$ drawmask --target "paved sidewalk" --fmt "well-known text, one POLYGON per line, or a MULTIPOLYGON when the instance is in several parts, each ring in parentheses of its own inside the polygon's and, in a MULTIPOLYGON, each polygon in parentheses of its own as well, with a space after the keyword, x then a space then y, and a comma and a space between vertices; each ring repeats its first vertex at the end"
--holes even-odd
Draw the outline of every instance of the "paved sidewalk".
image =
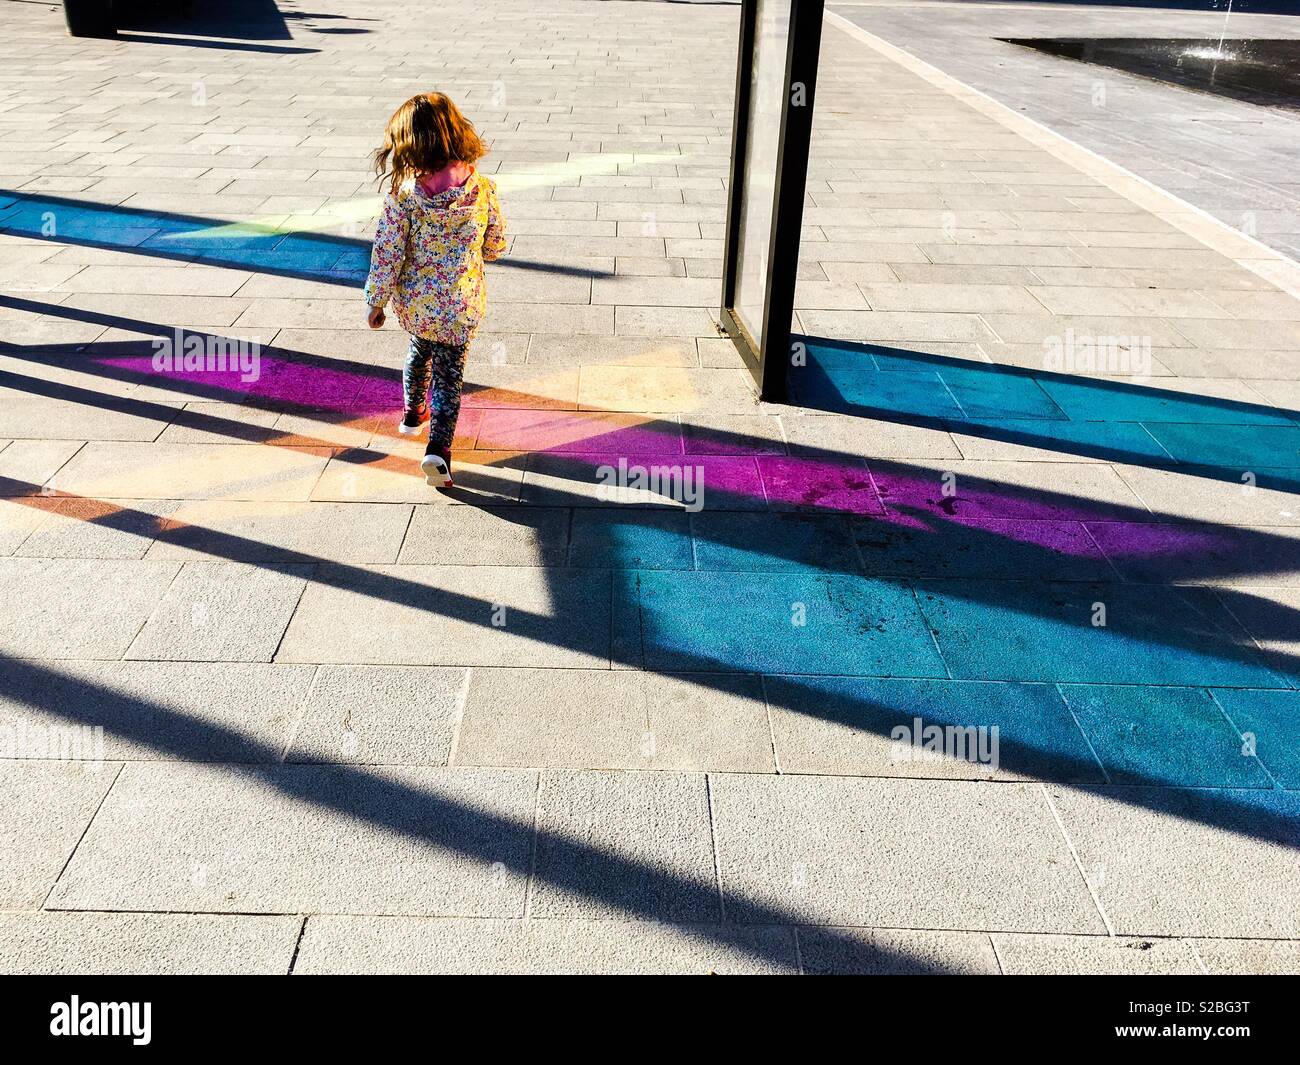
POLYGON ((67 39, 55 8, 13 4, 0 64, 0 647, 0 778, 0 969, 18 971, 1256 972, 1300 969, 1299 416, 1300 301, 1278 287, 1288 265, 1083 162, 913 63, 827 22, 797 306, 808 354, 791 407, 760 404, 716 322, 737 15, 734 5, 554 1, 448 5, 434 25, 415 3, 332 0, 223 42, 141 25, 114 42, 67 39), (512 246, 490 275, 491 317, 471 355, 454 493, 434 494, 415 474, 422 447, 395 435, 402 335, 364 330, 360 293, 375 202, 365 158, 395 103, 432 86, 449 90, 491 140, 512 246), (256 340, 252 371, 157 365, 155 340, 181 329, 211 353, 256 340), (997 759, 928 756, 926 726, 978 745, 998 731, 997 759))
POLYGON ((1294 109, 1260 106, 1224 96, 1188 90, 1111 68, 1056 58, 1006 41, 1019 38, 1099 38, 1207 39, 1212 48, 1224 36, 1229 50, 1236 39, 1286 40, 1300 38, 1300 21, 1292 16, 1221 10, 1181 10, 1172 5, 1114 7, 1101 3, 986 3, 981 0, 852 0, 829 4, 829 9, 1157 184, 1232 226, 1249 232, 1294 258, 1300 253, 1300 186, 1295 177, 1295 144, 1300 135, 1300 119, 1294 109))

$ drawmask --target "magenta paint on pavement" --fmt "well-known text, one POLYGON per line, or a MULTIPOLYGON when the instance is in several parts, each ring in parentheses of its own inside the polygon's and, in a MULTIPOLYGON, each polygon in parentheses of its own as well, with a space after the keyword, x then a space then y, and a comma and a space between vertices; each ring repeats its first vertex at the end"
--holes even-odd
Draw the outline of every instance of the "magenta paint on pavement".
POLYGON ((672 491, 681 477, 691 476, 693 485, 702 486, 703 510, 717 505, 719 509, 766 509, 763 487, 754 458, 723 456, 690 456, 655 454, 540 452, 549 459, 548 470, 558 469, 575 481, 598 482, 613 474, 629 482, 638 477, 650 475, 672 491), (710 502, 710 493, 720 493, 724 498, 720 503, 710 502))
MULTIPOLYGON (((1059 522, 1116 522, 1140 512, 1134 507, 1081 500, 959 477, 953 495, 945 495, 940 476, 922 477, 909 470, 874 466, 869 473, 862 464, 778 455, 684 455, 680 427, 662 420, 620 425, 617 415, 545 408, 546 401, 510 403, 496 390, 485 390, 495 394, 495 405, 474 406, 467 394, 458 438, 468 444, 471 429, 477 434, 477 448, 574 456, 578 468, 591 470, 623 460, 634 465, 691 464, 703 471, 706 501, 710 489, 731 498, 722 505, 807 510, 882 516, 891 523, 920 529, 932 527, 923 515, 984 527, 997 535, 1063 552, 1070 546, 1059 530, 1059 522)), ((356 417, 400 411, 403 402, 400 375, 364 374, 314 363, 307 364, 262 354, 255 379, 246 380, 238 367, 222 370, 157 369, 151 356, 103 357, 94 361, 141 377, 185 380, 214 389, 213 400, 246 397, 356 417)), ((1223 550, 1224 538, 1194 527, 1128 521, 1110 528, 1104 547, 1111 556, 1135 558, 1223 550)), ((710 444, 694 441, 692 451, 703 451, 710 444)))
POLYGON ((780 439, 769 440, 738 433, 710 429, 695 425, 683 433, 683 450, 689 455, 752 456, 786 454, 785 445, 780 439))
MULTIPOLYGON (((96 362, 136 374, 143 378, 186 381, 223 393, 202 397, 216 401, 240 402, 241 398, 250 397, 302 407, 327 410, 346 415, 377 413, 390 407, 370 409, 356 400, 360 391, 377 383, 392 385, 373 376, 316 365, 307 365, 262 354, 258 360, 256 374, 249 379, 238 369, 156 369, 150 356, 96 358, 96 362)), ((397 384, 397 410, 401 405, 400 380, 397 384)))
POLYGON ((362 381, 351 402, 351 406, 359 413, 370 414, 388 412, 398 412, 403 409, 404 399, 401 372, 396 369, 386 376, 369 376, 362 381))
POLYGON ((759 456, 756 460, 769 504, 776 509, 827 510, 851 514, 881 514, 885 513, 866 466, 786 456, 759 456))
POLYGON ((878 464, 872 461, 871 470, 882 499, 888 509, 907 508, 917 511, 928 510, 950 517, 971 521, 982 515, 987 517, 1079 521, 1130 518, 1139 512, 1136 502, 1132 505, 1085 500, 1021 486, 1002 485, 979 478, 953 474, 951 481, 945 481, 946 471, 937 470, 926 476, 919 475, 910 468, 900 470, 896 464, 878 464))
POLYGON ((1209 529, 1188 524, 1145 522, 1088 522, 1086 526, 1108 556, 1116 559, 1129 558, 1157 558, 1187 555, 1217 555, 1231 552, 1240 545, 1231 529, 1209 529))

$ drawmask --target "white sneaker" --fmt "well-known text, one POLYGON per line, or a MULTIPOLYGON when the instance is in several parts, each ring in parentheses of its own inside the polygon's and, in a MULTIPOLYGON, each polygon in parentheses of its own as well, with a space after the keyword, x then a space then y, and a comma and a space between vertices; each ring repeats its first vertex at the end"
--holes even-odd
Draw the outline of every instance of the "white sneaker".
POLYGON ((425 475, 427 484, 436 488, 448 487, 453 484, 448 464, 439 454, 434 453, 425 455, 421 463, 421 468, 425 475))

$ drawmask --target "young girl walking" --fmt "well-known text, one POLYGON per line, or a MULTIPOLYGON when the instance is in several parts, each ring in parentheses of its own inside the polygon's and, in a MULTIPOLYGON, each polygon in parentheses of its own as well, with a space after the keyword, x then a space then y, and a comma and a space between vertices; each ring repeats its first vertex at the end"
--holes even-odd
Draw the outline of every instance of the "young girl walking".
POLYGON ((487 151, 472 125, 446 95, 437 92, 418 95, 404 102, 388 121, 382 147, 373 155, 376 174, 390 181, 376 232, 365 293, 370 328, 381 328, 390 298, 401 326, 411 336, 403 376, 404 413, 398 432, 414 436, 429 421, 428 443, 421 467, 430 486, 451 487, 451 447, 460 407, 466 349, 487 309, 483 262, 496 259, 506 248, 504 224, 494 183, 472 165, 487 151))

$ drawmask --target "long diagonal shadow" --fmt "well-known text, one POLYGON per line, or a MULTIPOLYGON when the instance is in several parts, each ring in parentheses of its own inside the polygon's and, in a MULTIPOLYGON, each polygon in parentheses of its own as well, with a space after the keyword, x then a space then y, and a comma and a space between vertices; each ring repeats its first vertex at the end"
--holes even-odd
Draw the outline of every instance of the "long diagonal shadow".
MULTIPOLYGON (((730 893, 717 884, 680 876, 647 862, 567 834, 467 805, 450 797, 422 790, 353 765, 331 764, 312 771, 289 772, 280 761, 280 752, 246 735, 209 722, 199 722, 160 703, 103 689, 82 679, 30 660, 5 659, 6 687, 11 698, 41 712, 66 720, 98 725, 173 758, 189 759, 197 753, 185 739, 201 732, 207 741, 240 749, 247 761, 222 763, 223 770, 240 775, 292 799, 333 810, 349 819, 482 862, 485 877, 497 862, 519 877, 540 877, 555 888, 621 912, 630 918, 663 922, 665 912, 675 915, 672 923, 694 937, 707 939, 772 964, 791 965, 795 954, 793 943, 762 932, 810 925, 798 914, 730 893), (565 859, 548 861, 543 872, 530 860, 533 852, 560 854, 565 859), (80 708, 98 708, 93 722, 80 708)), ((942 964, 869 943, 834 927, 818 926, 818 935, 828 938, 839 960, 853 966, 939 973, 948 971, 942 964)))
MULTIPOLYGON (((1120 788, 1107 792, 1118 800, 1145 806, 1167 816, 1209 821, 1236 833, 1296 846, 1296 819, 1238 794, 1206 793, 1194 804, 1171 803, 1167 793, 1154 794, 1140 789, 1120 788)), ((462 596, 358 568, 325 563, 324 559, 297 552, 278 555, 278 560, 320 564, 314 580, 357 590, 359 580, 366 594, 436 612, 487 620, 488 606, 472 597, 462 596)), ((354 799, 331 792, 323 799, 353 816, 377 817, 387 825, 393 809, 421 809, 419 796, 403 786, 382 781, 378 785, 380 800, 354 799)), ((1005 747, 1008 769, 1039 767, 1045 757, 1069 784, 1070 779, 1097 780, 1097 764, 1014 743, 1005 747)), ((843 723, 843 713, 819 712, 816 690, 806 678, 768 677, 767 692, 773 704, 843 723)), ((204 530, 196 548, 217 557, 242 558, 258 545, 254 542, 214 530, 204 530)), ((647 899, 662 899, 667 892, 688 906, 712 893, 697 885, 672 882, 660 871, 654 871, 647 899)), ((735 663, 697 656, 677 666, 702 685, 718 684, 721 675, 735 670, 735 663)), ((519 634, 543 642, 554 642, 554 619, 517 611, 511 623, 519 634)), ((95 521, 139 534, 139 513, 108 507, 95 521)), ((731 899, 731 912, 753 916, 751 923, 791 923, 789 916, 755 909, 742 899, 731 899)), ((306 777, 289 775, 272 783, 306 801, 321 801, 306 777)), ((858 700, 853 708, 857 722, 879 722, 893 710, 858 700)), ((591 891, 591 886, 574 865, 555 874, 561 885, 581 893, 591 891)), ((466 832, 418 830, 417 835, 429 842, 465 845, 466 832)), ((139 721, 110 722, 108 726, 130 734, 145 724, 139 721)), ((69 705, 91 706, 93 702, 62 700, 50 712, 66 714, 69 705)), ((848 939, 843 947, 860 958, 864 949, 859 941, 848 939)), ((625 868, 626 858, 614 860, 620 871, 639 878, 642 870, 625 868)), ((659 914, 658 903, 645 903, 645 912, 634 908, 631 912, 659 914)), ((451 821, 463 827, 462 810, 450 809, 451 821)), ((590 464, 575 456, 574 469, 590 472, 590 464)), ((412 832, 409 820, 398 818, 400 831, 412 832)), ((767 946, 747 942, 746 949, 763 952, 767 946)), ((137 735, 141 742, 151 743, 151 731, 137 735)), ((606 854, 589 855, 593 861, 605 862, 606 854)), ((1162 785, 1169 782, 1154 778, 1141 782, 1162 785)), ((714 935, 714 930, 696 930, 695 934, 714 935)), ((571 841, 557 840, 556 845, 571 847, 571 841)), ((520 517, 526 517, 527 507, 519 507, 520 517)), ((39 486, 29 485, 26 490, 37 493, 39 486)), ((134 407, 136 413, 146 413, 146 408, 134 407)), ((448 810, 440 798, 439 810, 448 810)))
MULTIPOLYGON (((182 393, 209 398, 239 401, 251 406, 305 413, 329 421, 346 421, 350 412, 355 411, 358 398, 355 393, 380 384, 387 375, 382 368, 287 352, 288 365, 302 370, 289 375, 284 387, 265 396, 251 394, 242 388, 168 376, 169 384, 174 383, 182 393), (319 397, 312 394, 322 383, 321 374, 332 375, 339 364, 348 367, 343 373, 344 392, 333 410, 320 413, 318 409, 319 397)), ((237 423, 220 420, 202 412, 186 411, 180 414, 123 397, 102 398, 91 390, 40 382, 37 378, 10 379, 11 384, 54 397, 60 395, 66 398, 150 417, 209 427, 213 431, 239 438, 247 431, 237 423)), ((140 382, 152 378, 152 371, 139 366, 108 365, 96 358, 86 359, 83 355, 76 364, 94 373, 120 380, 140 382)), ((123 328, 135 328, 147 334, 166 334, 166 327, 119 316, 72 309, 66 312, 70 317, 123 328)), ((399 464, 392 456, 364 448, 352 448, 338 454, 343 461, 362 464, 377 462, 399 464)), ((901 464, 873 461, 872 466, 896 477, 907 491, 919 487, 915 473, 901 464)), ((1285 550, 1278 550, 1269 534, 1253 532, 1238 535, 1244 547, 1253 543, 1279 559, 1285 559, 1285 550)), ((866 358, 873 366, 882 358, 897 358, 900 353, 883 354, 880 349, 863 350, 861 345, 839 344, 835 349, 859 359, 866 358)), ((63 308, 18 298, 0 296, 0 303, 20 310, 60 312, 63 308)), ((810 467, 826 461, 842 462, 844 457, 825 450, 804 449, 802 461, 810 467)), ((1123 517, 1150 522, 1151 514, 1120 511, 1118 515, 1111 513, 1092 515, 1096 521, 1123 517)), ((578 460, 567 459, 575 480, 590 480, 593 471, 578 460)), ((946 366, 953 361, 940 356, 927 356, 907 352, 901 354, 946 366)), ((973 479, 976 492, 997 493, 998 485, 973 479)), ((1242 408, 1249 415, 1268 408, 1224 401, 1232 409, 1242 408)), ((1290 612, 1272 605, 1265 613, 1269 616, 1286 618, 1290 612)), ((294 443, 330 446, 326 441, 313 441, 296 438, 294 443)), ((732 447, 743 443, 753 447, 758 442, 741 440, 733 434, 732 447)), ((26 356, 25 348, 4 346, 4 350, 26 356)), ((894 511, 906 515, 909 509, 894 503, 894 511)), ((589 444, 593 451, 600 450, 599 440, 589 444)), ((912 514, 913 518, 925 518, 924 510, 912 514)), ((1208 566, 1200 570, 1201 576, 1213 572, 1208 566)), ((888 372, 876 369, 875 375, 891 376, 888 372)), ((641 436, 653 435, 653 430, 644 430, 641 436)), ((962 373, 971 373, 970 366, 963 366, 962 373)), ((816 374, 818 363, 814 362, 810 370, 816 374)), ((905 377, 903 373, 894 373, 895 380, 905 377)), ((1057 501, 1068 501, 1068 497, 1056 496, 1057 501)), ((1087 516, 1088 510, 1085 506, 1080 512, 1087 516)), ((1255 570, 1264 568, 1255 562, 1255 570)), ((330 376, 331 388, 335 378, 330 376)))
MULTIPOLYGON (((1124 464, 1177 472, 1189 476, 1239 484, 1246 473, 1256 487, 1288 492, 1300 492, 1300 443, 1300 413, 1256 403, 1176 392, 1110 380, 988 364, 905 349, 808 338, 810 361, 796 372, 791 386, 800 402, 809 407, 1124 464), (1211 424, 1243 424, 1247 430, 1290 433, 1294 452, 1251 464, 1177 461, 1150 435, 1149 424, 1199 422, 1207 414, 1211 424), (1074 402, 1105 412, 1111 404, 1144 403, 1161 411, 1157 417, 1083 421, 1068 418, 1042 388, 1043 384, 1074 390, 1074 402), (1141 451, 1110 440, 1116 425, 1137 430, 1149 447, 1141 451), (976 396, 966 402, 985 415, 971 415, 961 407, 963 395, 976 396), (833 352, 829 368, 820 353, 833 352), (901 383, 909 385, 900 392, 888 389, 901 383), (879 387, 886 395, 870 396, 879 387), (1012 393, 1004 402, 997 393, 1012 393)), ((392 379, 392 370, 369 363, 292 351, 272 345, 264 355, 283 391, 264 394, 265 384, 234 389, 174 375, 168 383, 178 392, 255 404, 287 400, 303 411, 329 406, 331 386, 350 382, 358 389, 392 379)), ((109 313, 0 294, 0 307, 140 333, 147 337, 174 338, 175 328, 109 313)), ((96 373, 122 380, 141 380, 145 363, 113 360, 146 359, 152 351, 151 341, 80 344, 74 358, 90 360, 96 373)), ((0 351, 37 361, 67 362, 67 345, 23 346, 0 342, 0 351)), ((190 330, 188 335, 220 344, 232 338, 190 330)))
MULTIPOLYGON (((395 390, 383 368, 363 365, 343 376, 348 388, 333 409, 321 410, 311 395, 317 367, 326 373, 334 361, 318 357, 301 357, 304 373, 291 375, 284 389, 259 396, 231 386, 168 376, 168 387, 199 398, 233 400, 254 408, 304 414, 325 422, 351 422, 358 407, 355 392, 383 384, 395 390)), ((1184 540, 1192 556, 1183 560, 1184 576, 1209 576, 1233 572, 1267 573, 1270 557, 1279 569, 1291 568, 1286 560, 1293 546, 1288 539, 1257 530, 1234 530, 1230 545, 1225 534, 1218 556, 1206 550, 1196 566, 1196 547, 1216 547, 1217 534, 1191 528, 1185 533, 1165 533, 1161 550, 1177 549, 1184 540)), ((125 396, 106 396, 87 388, 0 371, 0 383, 37 394, 205 430, 237 439, 249 439, 249 427, 237 421, 194 409, 178 411, 168 406, 125 396)), ((1081 521, 1151 523, 1163 516, 1112 504, 1100 506, 1059 493, 1037 492, 1038 509, 1046 514, 1067 513, 1081 521)), ((904 493, 921 493, 916 502, 924 502, 932 474, 901 463, 872 459, 872 470, 891 479, 904 493)), ((825 469, 840 473, 860 462, 828 449, 803 448, 797 461, 806 480, 825 469)), ((83 356, 74 362, 82 370, 119 381, 144 382, 157 378, 147 367, 111 365, 83 356)), ((646 424, 637 431, 639 441, 603 443, 597 436, 584 443, 583 450, 594 455, 638 446, 658 454, 655 425, 646 424)), ((359 465, 381 464, 393 469, 404 468, 403 459, 370 447, 351 447, 335 452, 338 460, 359 465)), ((997 550, 1002 538, 987 529, 981 546, 978 526, 969 522, 943 522, 942 528, 970 539, 963 548, 997 550)), ((564 467, 571 480, 591 483, 599 461, 548 453, 548 462, 564 467)), ((990 501, 996 506, 1005 490, 997 482, 966 476, 961 498, 990 501)), ((892 502, 891 511, 912 524, 934 522, 939 516, 935 510, 906 505, 906 499, 892 502)), ((719 441, 732 451, 759 450, 764 442, 729 432, 719 441)), ((298 446, 336 447, 331 442, 295 434, 279 441, 298 446)), ((1269 605, 1264 613, 1281 621, 1295 617, 1287 608, 1269 605)), ((713 490, 711 498, 728 510, 728 492, 713 490)), ((390 406, 371 395, 369 413, 390 406)), ((556 498, 557 505, 583 504, 582 498, 556 498)), ((1240 592, 1220 592, 1244 602, 1252 598, 1240 592)), ((824 514, 836 514, 833 502, 817 509, 824 514)), ((264 442, 277 443, 277 434, 267 430, 264 442)), ((2 349, 26 358, 23 348, 2 349)))
MULTIPOLYGON (((1300 412, 1256 402, 1198 395, 1104 377, 986 363, 923 351, 806 336, 798 339, 807 350, 806 364, 791 370, 792 399, 805 408, 890 422, 1124 464, 1174 470, 1187 476, 1237 483, 1251 473, 1262 486, 1292 493, 1300 487, 1300 412), (1258 446, 1251 463, 1176 460, 1149 428, 1189 423, 1213 430, 1227 426, 1285 434, 1291 443, 1272 460, 1260 456, 1258 446), (1141 452, 1114 439, 1119 428, 1137 428, 1148 447, 1141 452), (1074 418, 1058 406, 1055 396, 1063 397, 1084 418, 1074 418)), ((1201 437, 1200 445, 1211 454, 1214 441, 1201 437)))
MULTIPOLYGON (((1099 404, 1129 400, 1170 404, 1178 420, 1195 422, 1225 414, 1252 420, 1300 420, 1300 414, 1242 401, 1178 392, 1128 381, 980 363, 941 355, 805 336, 804 341, 815 356, 794 377, 791 390, 802 405, 943 429, 954 429, 977 436, 1138 465, 1166 465, 1161 459, 1096 439, 1065 438, 1051 433, 1052 413, 1008 414, 986 418, 967 416, 958 397, 956 418, 903 404, 865 401, 845 384, 843 375, 882 365, 913 370, 927 368, 940 378, 939 390, 949 387, 943 373, 966 375, 966 389, 976 392, 1010 381, 1033 386, 1039 381, 1085 387, 1099 404), (1010 428, 998 422, 1042 419, 1041 429, 1010 428)), ((355 287, 363 283, 368 266, 370 242, 327 234, 267 232, 215 225, 208 219, 0 189, 0 231, 37 239, 94 246, 355 287)), ((608 276, 607 272, 506 258, 501 265, 586 276, 608 276)), ((1217 479, 1235 479, 1239 471, 1207 464, 1182 466, 1184 473, 1217 479)), ((1276 474, 1271 481, 1289 492, 1297 489, 1296 479, 1276 474)), ((1044 328, 1050 328, 1053 318, 1045 317, 1044 328)))
MULTIPOLYGON (((492 604, 486 600, 299 551, 279 550, 273 563, 258 562, 255 557, 262 544, 239 535, 186 524, 174 531, 187 548, 217 558, 259 565, 301 564, 316 567, 311 582, 487 627, 492 624, 492 604)), ((833 707, 817 684, 817 677, 784 675, 768 678, 769 701, 773 706, 886 735, 894 723, 910 719, 911 708, 891 708, 849 697, 833 707)), ((1198 808, 1172 812, 1174 816, 1208 820, 1234 833, 1270 840, 1291 840, 1300 823, 1237 794, 1207 791, 1199 797, 1198 808)), ((1003 763, 1008 770, 1039 776, 1048 765, 1052 780, 1069 786, 1105 780, 1105 772, 1096 762, 1013 738, 1002 743, 1003 763)), ((689 651, 677 650, 671 673, 690 677, 694 684, 724 690, 739 668, 736 662, 689 651)), ((1149 773, 1129 776, 1135 787, 1115 787, 1107 793, 1116 800, 1170 814, 1164 797, 1145 791, 1143 786, 1170 789, 1171 781, 1149 773)), ((570 637, 565 646, 597 657, 608 655, 618 665, 646 668, 638 650, 616 639, 611 643, 597 633, 584 642, 570 637)), ((511 609, 511 632, 543 645, 556 645, 557 618, 518 609, 511 609)), ((120 505, 101 502, 101 509, 89 521, 133 535, 152 538, 144 529, 153 517, 120 505)), ((15 500, 44 508, 58 500, 35 495, 15 500)), ((1258 662, 1258 656, 1244 648, 1239 651, 1244 660, 1258 662)), ((936 724, 961 726, 962 722, 933 719, 936 724)), ((1254 799, 1274 794, 1264 790, 1254 799)), ((611 581, 621 574, 610 572, 611 581)))
MULTIPOLYGON (((1163 798, 1136 789, 1114 788, 1107 792, 1118 800, 1156 809, 1165 814, 1196 820, 1210 820, 1237 833, 1295 845, 1295 820, 1235 794, 1208 791, 1196 805, 1171 810, 1163 798)), ((423 610, 487 616, 483 602, 383 575, 381 580, 365 569, 349 575, 348 568, 330 564, 317 570, 317 580, 337 579, 355 591, 358 576, 364 574, 366 594, 409 604, 423 610)), ((805 678, 769 677, 768 692, 774 704, 816 715, 816 692, 805 678)), ((679 651, 673 669, 695 674, 700 684, 716 683, 717 675, 734 674, 737 663, 679 651)), ((207 529, 201 534, 199 549, 219 557, 239 557, 256 548, 254 542, 207 529)), ((1023 752, 1025 765, 1041 765, 1043 754, 1055 759, 1063 775, 1096 779, 1097 765, 1060 758, 1060 752, 1045 752, 1026 747, 1023 752)), ((516 613, 514 621, 523 623, 520 634, 542 642, 555 642, 554 619, 516 613)), ((591 461, 579 455, 559 460, 569 468, 573 479, 590 481, 591 461)), ((857 727, 872 727, 871 721, 879 722, 881 708, 858 702, 857 727)), ((108 508, 108 514, 96 520, 107 522, 132 517, 132 512, 108 508)), ((1228 651, 1228 657, 1257 661, 1258 656, 1250 648, 1228 651)), ((289 553, 289 559, 316 564, 326 561, 300 553, 289 553)), ((1137 781, 1143 784, 1168 785, 1168 781, 1153 777, 1137 781)), ((1015 765, 1019 757, 1014 743, 1009 750, 1010 765, 1015 765)), ((517 512, 526 520, 527 507, 520 507, 517 512)), ((733 546, 744 546, 743 541, 732 539, 733 546)), ((615 660, 625 662, 616 649, 615 660)), ((1142 513, 1143 520, 1150 521, 1151 515, 1142 513)), ((827 720, 844 721, 838 716, 827 720)))
MULTIPOLYGON (((236 421, 194 410, 176 411, 169 407, 127 397, 103 396, 91 390, 0 371, 0 380, 27 391, 198 428, 237 438, 246 437, 249 429, 236 421)), ((326 421, 348 421, 345 412, 356 407, 356 397, 347 393, 335 410, 322 412, 313 403, 286 399, 282 391, 263 397, 226 385, 214 385, 204 381, 169 378, 169 388, 174 382, 182 393, 212 399, 233 400, 255 407, 308 414, 326 421)), ((1044 510, 1074 507, 1083 518, 1099 521, 1130 520, 1149 523, 1154 515, 1113 506, 1099 509, 1057 493, 1037 493, 1046 498, 1044 510)), ((1271 555, 1284 567, 1288 541, 1253 530, 1234 533, 1239 548, 1257 547, 1261 556, 1271 555)), ((75 361, 80 368, 118 380, 143 382, 156 376, 148 369, 129 366, 109 366, 84 356, 75 361)), ((310 397, 318 366, 325 373, 334 361, 320 357, 297 356, 305 373, 290 378, 290 394, 310 397)), ((872 460, 872 468, 895 478, 907 492, 926 487, 916 471, 904 464, 872 460)), ((368 448, 349 448, 336 453, 340 460, 357 464, 385 463, 395 468, 402 463, 392 455, 368 448)), ((344 379, 354 391, 383 382, 389 375, 379 367, 362 365, 344 379)), ((809 475, 825 462, 844 462, 845 456, 824 449, 803 449, 800 461, 809 475)), ((572 480, 591 482, 595 466, 578 458, 550 455, 550 461, 567 464, 572 480)), ((998 484, 968 477, 966 493, 998 495, 998 484)), ((730 448, 760 448, 762 442, 727 433, 730 448)), ((934 517, 923 510, 910 510, 896 502, 892 509, 917 521, 934 517)), ((293 436, 294 446, 333 447, 328 441, 293 436)), ((0 297, 0 301, 31 310, 31 302, 0 297)), ((1272 605, 1265 613, 1286 618, 1291 612, 1272 605)), ((133 320, 87 312, 94 319, 107 319, 119 323, 133 320)), ((606 449, 595 438, 583 448, 596 453, 606 449)), ((1198 576, 1209 576, 1216 570, 1208 563, 1196 570, 1198 576)), ((641 440, 655 436, 653 426, 641 427, 641 440)), ((1253 560, 1252 572, 1263 572, 1267 565, 1253 560)), ((713 492, 713 499, 721 498, 726 509, 727 492, 713 492)), ((141 328, 160 331, 164 327, 135 322, 141 328)), ((971 524, 954 525, 969 534, 971 524)), ((989 536, 989 547, 996 545, 999 537, 989 536)), ((561 506, 583 501, 560 499, 561 506)), ((834 505, 823 508, 834 514, 834 505)), ((1186 537, 1194 545, 1196 535, 1186 537)))
MULTIPOLYGON (((641 920, 668 921, 687 934, 775 965, 789 964, 792 952, 785 938, 763 930, 814 926, 841 966, 874 970, 944 972, 942 964, 869 942, 847 930, 818 924, 803 914, 760 902, 718 885, 676 875, 654 865, 572 836, 483 810, 352 765, 286 771, 279 750, 242 733, 189 716, 139 696, 108 690, 33 660, 6 659, 4 674, 8 698, 54 718, 96 726, 177 759, 205 759, 213 747, 239 750, 239 762, 221 762, 221 768, 293 799, 332 810, 347 818, 480 861, 486 867, 499 862, 519 876, 542 877, 551 886, 641 920), (561 855, 540 869, 528 859, 530 849, 508 843, 531 838, 538 852, 561 855)), ((1252 797, 1175 789, 1109 788, 1105 794, 1114 800, 1144 806, 1164 816, 1210 822, 1219 829, 1300 850, 1300 819, 1270 805, 1270 791, 1252 797)), ((1095 782, 1097 765, 1013 741, 1004 747, 1006 769, 1038 770, 1046 753, 1070 786, 1072 777, 1095 782)), ((768 702, 843 723, 841 715, 827 713, 804 677, 768 677, 764 686, 768 702)), ((858 721, 896 720, 898 709, 857 699, 858 721)), ((694 674, 696 683, 715 683, 716 675, 694 674)), ((702 660, 692 664, 703 670, 720 663, 702 660)))

